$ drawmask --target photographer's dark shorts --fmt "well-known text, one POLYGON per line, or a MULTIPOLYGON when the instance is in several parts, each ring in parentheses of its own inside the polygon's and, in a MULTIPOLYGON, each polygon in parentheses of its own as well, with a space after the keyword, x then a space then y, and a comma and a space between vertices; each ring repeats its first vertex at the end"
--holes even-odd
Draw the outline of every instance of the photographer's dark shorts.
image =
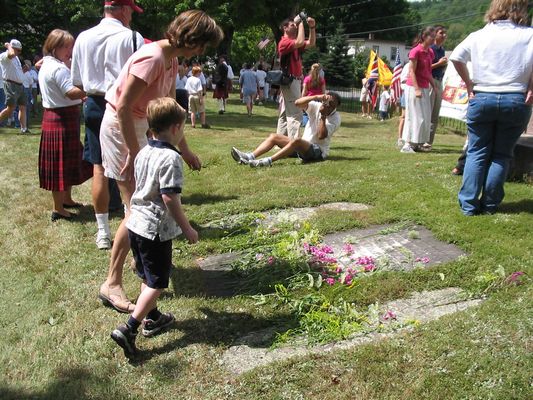
POLYGON ((13 106, 27 106, 27 97, 22 84, 11 82, 6 80, 4 81, 5 103, 6 107, 13 106))
POLYGON ((320 147, 316 144, 311 144, 308 150, 304 153, 298 153, 298 157, 303 161, 305 162, 318 161, 323 161, 322 151, 321 151, 320 147))
POLYGON ((94 165, 102 165, 101 149, 99 136, 101 123, 105 112, 106 104, 104 96, 89 95, 83 106, 85 127, 85 136, 83 156, 84 160, 94 165))
POLYGON ((172 240, 161 242, 158 235, 154 241, 143 237, 129 230, 128 231, 131 247, 136 264, 137 275, 145 282, 147 286, 153 289, 164 289, 168 287, 169 283, 169 277, 172 264, 172 240))

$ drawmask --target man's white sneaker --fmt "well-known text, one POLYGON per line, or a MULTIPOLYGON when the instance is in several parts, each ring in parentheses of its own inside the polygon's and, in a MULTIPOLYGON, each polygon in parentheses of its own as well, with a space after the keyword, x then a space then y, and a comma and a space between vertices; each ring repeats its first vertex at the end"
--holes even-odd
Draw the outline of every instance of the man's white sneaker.
POLYGON ((272 165, 272 161, 270 157, 266 157, 268 158, 263 158, 256 160, 252 160, 248 161, 248 163, 252 168, 261 167, 271 167, 272 165))
POLYGON ((246 163, 253 158, 247 153, 245 153, 239 150, 234 147, 232 147, 231 152, 232 158, 237 162, 246 164, 246 163))
POLYGON ((107 233, 99 231, 96 236, 96 244, 98 248, 98 249, 103 250, 111 249, 111 239, 109 235, 107 233))

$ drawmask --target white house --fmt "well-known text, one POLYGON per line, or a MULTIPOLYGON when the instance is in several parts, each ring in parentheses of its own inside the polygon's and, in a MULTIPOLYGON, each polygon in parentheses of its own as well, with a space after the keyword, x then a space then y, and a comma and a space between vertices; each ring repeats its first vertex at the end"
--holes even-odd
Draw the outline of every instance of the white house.
POLYGON ((412 47, 413 46, 406 46, 405 42, 386 40, 375 39, 372 37, 367 38, 351 38, 347 39, 349 49, 347 54, 352 56, 367 49, 375 51, 379 56, 386 56, 390 66, 394 67, 394 64, 398 48, 400 52, 400 58, 403 65, 408 59, 408 54, 412 47))

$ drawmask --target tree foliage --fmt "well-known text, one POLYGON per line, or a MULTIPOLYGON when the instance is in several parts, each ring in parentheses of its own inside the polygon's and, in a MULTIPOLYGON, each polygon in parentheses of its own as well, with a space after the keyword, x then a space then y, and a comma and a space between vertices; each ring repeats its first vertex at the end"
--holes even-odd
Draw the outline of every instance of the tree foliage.
MULTIPOLYGON (((319 61, 323 62, 322 57, 329 53, 328 44, 336 34, 339 24, 344 24, 346 36, 367 31, 372 31, 405 25, 418 21, 418 12, 413 10, 406 0, 283 0, 266 0, 260 1, 236 0, 232 1, 210 0, 136 0, 145 12, 133 15, 132 28, 140 32, 144 37, 154 40, 161 38, 168 23, 180 12, 190 9, 202 9, 214 18, 224 31, 225 39, 217 49, 208 49, 207 55, 227 54, 230 59, 239 65, 243 62, 256 60, 260 54, 256 44, 267 35, 273 41, 262 54, 266 59, 270 59, 281 36, 279 25, 281 21, 304 9, 317 20, 317 50, 307 52, 309 60, 305 59, 306 69, 313 62, 319 61)), ((28 57, 39 52, 46 36, 54 27, 68 30, 76 36, 79 32, 97 24, 102 14, 103 0, 0 0, 0 35, 5 42, 14 37, 22 41, 24 48, 24 56, 28 57)), ((376 38, 404 40, 413 36, 412 28, 398 31, 386 31, 375 34, 376 38)), ((362 33, 359 37, 367 36, 362 33)))
POLYGON ((408 2, 404 0, 381 0, 363 1, 343 0, 331 0, 328 8, 324 8, 318 21, 318 28, 323 37, 327 37, 335 33, 338 23, 344 24, 346 34, 351 37, 368 37, 369 33, 373 32, 376 38, 387 40, 394 40, 407 41, 415 35, 416 28, 411 27, 400 29, 394 29, 402 26, 406 26, 416 24, 420 18, 416 12, 413 12, 408 2))
POLYGON ((328 52, 324 55, 323 67, 327 75, 328 83, 334 86, 351 86, 354 82, 354 76, 353 61, 347 54, 348 50, 348 46, 343 25, 339 24, 335 33, 327 40, 327 48, 328 52))
POLYGON ((463 0, 426 0, 419 3, 414 3, 413 7, 420 15, 423 21, 428 25, 442 24, 448 28, 448 37, 444 47, 452 49, 458 44, 470 33, 481 28, 484 24, 483 18, 485 13, 489 6, 491 0, 470 0, 467 2, 463 0))

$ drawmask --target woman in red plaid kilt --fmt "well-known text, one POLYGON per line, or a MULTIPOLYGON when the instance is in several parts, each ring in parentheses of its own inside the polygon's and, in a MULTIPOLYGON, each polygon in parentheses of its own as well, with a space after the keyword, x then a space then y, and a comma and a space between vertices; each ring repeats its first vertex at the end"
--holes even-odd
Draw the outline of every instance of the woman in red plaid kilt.
POLYGON ((92 176, 92 165, 82 160, 82 145, 80 141, 80 109, 81 99, 85 97, 85 93, 73 85, 68 66, 72 53, 74 39, 70 33, 66 31, 55 29, 48 36, 43 47, 44 57, 42 66, 39 75, 39 84, 41 89, 43 109, 42 133, 39 154, 39 173, 40 187, 46 190, 52 191, 54 207, 51 217, 52 222, 61 219, 71 219, 73 215, 66 208, 77 207, 81 206, 71 198, 71 186, 83 183, 92 176))

